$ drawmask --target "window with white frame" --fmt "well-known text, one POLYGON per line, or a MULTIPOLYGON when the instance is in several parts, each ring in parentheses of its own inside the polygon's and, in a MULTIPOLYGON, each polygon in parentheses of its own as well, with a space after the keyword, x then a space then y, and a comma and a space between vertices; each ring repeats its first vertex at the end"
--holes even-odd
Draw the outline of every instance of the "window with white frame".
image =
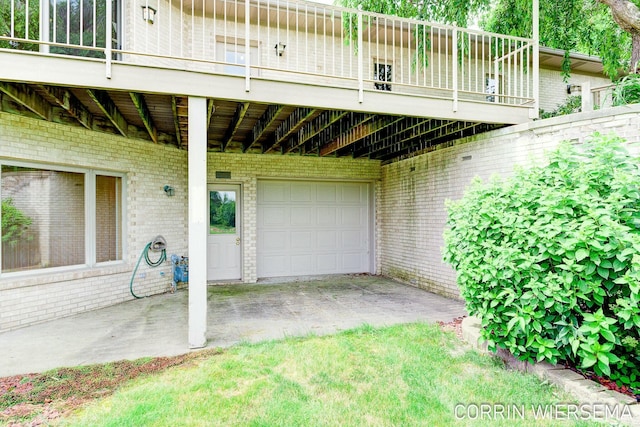
POLYGON ((87 170, 68 169, 35 165, 2 163, 0 170, 0 196, 2 203, 0 232, 2 237, 0 264, 0 273, 7 273, 85 265, 93 266, 97 264, 123 260, 123 175, 87 170))
MULTIPOLYGON (((385 82, 392 82, 392 65, 388 63, 374 62, 374 73, 373 77, 374 81, 385 82)), ((374 83, 375 89, 385 91, 391 91, 391 84, 387 83, 374 83)))
MULTIPOLYGON (((239 39, 236 43, 232 40, 228 40, 221 38, 218 42, 218 60, 224 64, 222 70, 224 74, 239 75, 244 76, 245 72, 245 66, 250 55, 250 64, 254 67, 259 65, 259 61, 258 46, 256 42, 251 41, 249 49, 249 53, 247 53, 245 43, 239 39)), ((258 68, 251 68, 251 75, 255 77, 259 75, 258 68)))

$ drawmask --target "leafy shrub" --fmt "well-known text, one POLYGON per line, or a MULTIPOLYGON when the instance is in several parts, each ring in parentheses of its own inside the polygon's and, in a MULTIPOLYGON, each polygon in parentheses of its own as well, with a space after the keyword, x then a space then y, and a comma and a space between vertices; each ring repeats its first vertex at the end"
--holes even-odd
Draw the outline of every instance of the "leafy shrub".
POLYGON ((11 198, 6 198, 2 200, 1 205, 0 217, 1 217, 0 229, 2 237, 2 242, 15 243, 24 235, 32 221, 30 218, 17 208, 15 207, 11 198))
POLYGON ((630 74, 617 81, 613 89, 612 96, 613 105, 617 106, 638 103, 640 102, 640 74, 630 74))
POLYGON ((582 99, 581 95, 571 95, 566 98, 564 102, 556 106, 555 110, 549 112, 542 110, 540 112, 540 119, 544 119, 554 117, 561 116, 574 113, 581 112, 582 104, 582 99))
POLYGON ((522 360, 551 362, 566 361, 584 369, 590 369, 640 391, 640 348, 638 344, 640 325, 640 168, 637 161, 627 153, 619 137, 594 134, 583 146, 577 147, 565 142, 549 155, 549 165, 516 170, 510 179, 494 178, 485 185, 477 178, 461 200, 448 203, 448 228, 445 232, 444 260, 452 265, 457 272, 457 279, 469 313, 481 317, 484 337, 491 349, 504 348, 522 360))

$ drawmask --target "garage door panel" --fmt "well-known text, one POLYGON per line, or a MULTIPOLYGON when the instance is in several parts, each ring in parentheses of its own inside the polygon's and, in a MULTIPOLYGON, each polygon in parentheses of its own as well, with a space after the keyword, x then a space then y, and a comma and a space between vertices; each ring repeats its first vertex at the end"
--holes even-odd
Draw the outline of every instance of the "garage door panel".
POLYGON ((312 194, 313 190, 310 186, 306 185, 303 181, 302 183, 292 183, 290 191, 290 201, 295 202, 312 202, 312 194))
POLYGON ((308 274, 307 272, 315 269, 315 257, 311 254, 301 254, 299 255, 295 255, 291 257, 291 272, 295 275, 301 275, 308 274))
POLYGON ((334 204, 337 200, 337 183, 317 183, 316 188, 316 201, 321 202, 334 204))
POLYGON ((260 243, 260 250, 266 253, 277 252, 283 252, 288 250, 289 246, 289 232, 284 230, 275 230, 271 231, 264 231, 259 235, 261 236, 260 243))
POLYGON ((312 207, 290 207, 291 216, 290 225, 294 227, 297 226, 312 226, 314 221, 315 211, 312 207))
POLYGON ((361 230, 345 230, 341 233, 341 244, 342 248, 349 250, 365 250, 366 248, 364 244, 365 243, 362 234, 361 230))
POLYGON ((359 204, 363 202, 363 195, 361 190, 362 186, 356 183, 346 183, 341 186, 341 189, 339 201, 342 203, 355 204, 359 204))
POLYGON ((270 182, 265 182, 261 189, 259 193, 259 201, 264 202, 282 202, 287 201, 289 197, 288 193, 289 187, 286 183, 270 182))
POLYGON ((317 232, 317 248, 320 250, 338 250, 338 241, 337 237, 338 233, 333 230, 326 230, 328 231, 317 232))
POLYGON ((263 277, 268 277, 283 276, 287 275, 290 270, 290 257, 285 255, 278 255, 276 256, 266 256, 263 260, 263 265, 261 266, 263 271, 263 277))
POLYGON ((322 273, 327 274, 335 272, 338 268, 338 258, 336 254, 318 254, 316 257, 317 263, 317 267, 318 273, 322 273))
POLYGON ((261 225, 271 227, 277 226, 284 227, 288 225, 289 221, 289 210, 284 207, 280 206, 274 207, 264 207, 259 211, 260 217, 261 225))
POLYGON ((313 232, 309 231, 290 231, 290 248, 294 250, 304 250, 308 251, 312 249, 314 245, 314 240, 313 232))
POLYGON ((341 207, 340 210, 340 214, 341 220, 339 225, 344 226, 361 226, 363 219, 363 209, 359 207, 341 207))
POLYGON ((343 267, 344 271, 348 273, 358 273, 363 271, 360 270, 363 262, 361 253, 355 252, 357 253, 347 253, 343 254, 342 259, 343 267))
POLYGON ((317 219, 316 220, 317 225, 322 226, 328 226, 332 227, 336 225, 337 211, 337 207, 318 207, 316 210, 317 219))
POLYGON ((297 181, 293 182, 260 180, 258 184, 258 243, 257 247, 258 263, 258 277, 369 272, 370 268, 369 241, 370 227, 369 184, 363 183, 297 181))

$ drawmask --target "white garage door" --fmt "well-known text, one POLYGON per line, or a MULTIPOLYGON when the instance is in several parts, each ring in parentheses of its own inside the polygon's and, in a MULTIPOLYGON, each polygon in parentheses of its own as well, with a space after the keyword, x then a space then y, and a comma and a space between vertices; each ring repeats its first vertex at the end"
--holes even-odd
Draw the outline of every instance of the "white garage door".
POLYGON ((257 267, 258 277, 270 277, 304 275, 370 272, 369 240, 370 236, 370 208, 369 183, 284 181, 263 180, 258 182, 258 228, 257 267))

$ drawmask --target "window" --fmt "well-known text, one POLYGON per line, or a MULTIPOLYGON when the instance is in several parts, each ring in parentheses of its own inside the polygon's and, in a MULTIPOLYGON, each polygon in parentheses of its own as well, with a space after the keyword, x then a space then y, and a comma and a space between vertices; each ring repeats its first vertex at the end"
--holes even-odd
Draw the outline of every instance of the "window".
POLYGON ((96 175, 96 262, 102 262, 113 261, 122 259, 122 244, 121 240, 122 216, 121 202, 122 196, 122 180, 120 177, 96 175))
POLYGON ((238 65, 225 65, 224 72, 228 74, 239 75, 244 75, 245 71, 244 66, 246 63, 246 54, 243 52, 237 50, 225 50, 225 62, 228 64, 240 64, 238 65))
MULTIPOLYGON (((375 81, 390 82, 392 81, 392 65, 383 63, 374 63, 374 73, 373 78, 375 81)), ((391 91, 391 85, 386 83, 374 83, 375 89, 385 91, 391 91)))
MULTIPOLYGON (((245 76, 245 65, 247 62, 247 58, 246 47, 243 42, 239 41, 236 43, 232 41, 227 41, 220 39, 218 46, 218 57, 219 61, 223 62, 222 71, 226 74, 245 76)), ((253 68, 259 64, 258 46, 257 43, 251 42, 249 53, 252 67, 251 72, 251 76, 259 76, 258 68, 253 68)))
POLYGON ((85 171, 3 164, 0 170, 0 193, 2 204, 0 229, 2 238, 0 265, 0 273, 18 272, 49 268, 96 264, 111 261, 122 260, 122 203, 123 197, 122 176, 85 171))
POLYGON ((236 191, 210 191, 210 234, 236 234, 236 191))

